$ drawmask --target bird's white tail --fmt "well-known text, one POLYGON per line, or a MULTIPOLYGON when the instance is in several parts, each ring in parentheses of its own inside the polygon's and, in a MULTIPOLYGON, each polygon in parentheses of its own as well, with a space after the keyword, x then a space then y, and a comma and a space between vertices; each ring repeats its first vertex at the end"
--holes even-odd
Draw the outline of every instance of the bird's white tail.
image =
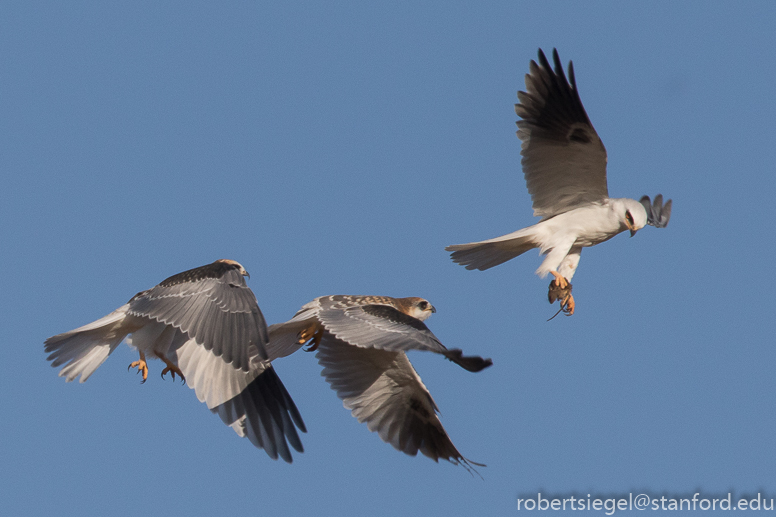
POLYGON ((310 321, 295 321, 293 319, 288 322, 270 325, 268 328, 269 332, 269 343, 265 346, 271 362, 279 358, 288 356, 302 347, 304 343, 299 343, 299 335, 301 331, 310 325, 310 321))
POLYGON ((137 329, 125 324, 125 320, 128 303, 100 319, 79 328, 48 338, 45 342, 45 352, 51 354, 46 358, 51 361, 54 368, 65 364, 58 375, 64 377, 68 383, 80 375, 80 382, 85 382, 92 373, 101 365, 124 338, 128 334, 137 329))
POLYGON ((506 235, 489 240, 465 244, 447 246, 445 251, 452 251, 451 256, 453 261, 464 266, 469 270, 485 270, 501 264, 526 252, 538 246, 533 237, 533 226, 506 235))

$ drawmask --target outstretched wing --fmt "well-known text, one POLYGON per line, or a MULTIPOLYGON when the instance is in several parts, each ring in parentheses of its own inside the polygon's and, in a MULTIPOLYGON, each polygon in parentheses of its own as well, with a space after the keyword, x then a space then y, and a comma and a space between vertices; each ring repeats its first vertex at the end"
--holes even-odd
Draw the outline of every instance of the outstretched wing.
POLYGON ((522 166, 535 215, 545 219, 570 210, 581 205, 603 201, 608 198, 606 175, 607 156, 604 146, 588 118, 578 93, 572 63, 569 63, 569 79, 565 76, 557 51, 553 49, 554 72, 541 49, 538 53, 539 65, 532 60, 530 64, 530 73, 525 76, 526 90, 518 92, 519 103, 515 107, 517 115, 523 119, 517 122, 517 135, 521 141, 522 166))
POLYGON ((246 372, 223 360, 182 332, 158 322, 150 322, 142 329, 150 335, 159 335, 170 332, 170 346, 165 356, 180 368, 189 387, 195 390, 198 399, 204 403, 241 437, 246 437, 257 447, 263 449, 273 459, 282 458, 289 463, 293 462, 289 446, 303 453, 303 447, 294 425, 306 433, 304 423, 295 404, 270 364, 254 357, 250 370, 246 372))
POLYGON ((419 451, 435 461, 442 459, 471 468, 472 463, 464 458, 450 440, 437 415, 437 407, 429 392, 403 352, 398 352, 353 346, 326 333, 321 341, 316 355, 323 368, 322 374, 344 404, 361 423, 366 423, 370 431, 377 432, 382 440, 400 451, 413 456, 419 451))
POLYGON ((390 298, 350 296, 332 296, 320 299, 321 307, 316 315, 320 324, 335 337, 351 345, 364 348, 375 348, 393 352, 413 350, 422 350, 441 354, 462 367, 471 371, 479 371, 492 364, 490 360, 475 356, 463 356, 460 349, 449 350, 442 344, 423 322, 400 311, 392 305, 378 303, 382 300, 389 304, 390 298))
POLYGON ((251 358, 257 356, 262 359, 267 359, 265 345, 268 341, 266 324, 253 292, 247 286, 238 265, 223 261, 217 261, 211 264, 180 273, 165 280, 152 289, 139 293, 129 303, 128 314, 152 319, 179 329, 218 357, 244 371, 248 371, 251 358))
POLYGON ((447 350, 422 321, 407 315, 388 305, 365 304, 339 309, 321 309, 318 313, 318 319, 327 330, 337 337, 354 346, 376 348, 392 351, 423 350, 441 353, 447 350))
POLYGON ((292 446, 297 452, 303 452, 303 446, 294 426, 306 433, 306 428, 296 406, 271 365, 254 378, 239 394, 210 410, 215 413, 240 436, 247 437, 255 447, 264 449, 271 458, 275 459, 279 456, 290 464, 293 460, 288 445, 292 446))
MULTIPOLYGON (((143 329, 147 336, 168 334, 170 345, 165 357, 178 366, 186 380, 187 385, 194 390, 199 400, 204 403, 241 437, 246 437, 257 447, 263 449, 273 459, 281 457, 288 463, 292 462, 289 444, 299 452, 304 451, 295 426, 306 433, 305 426, 296 406, 272 367, 269 363, 257 360, 252 361, 250 371, 246 372, 225 361, 200 345, 185 333, 158 322, 149 322, 143 329)), ((133 345, 137 334, 132 337, 133 345)))

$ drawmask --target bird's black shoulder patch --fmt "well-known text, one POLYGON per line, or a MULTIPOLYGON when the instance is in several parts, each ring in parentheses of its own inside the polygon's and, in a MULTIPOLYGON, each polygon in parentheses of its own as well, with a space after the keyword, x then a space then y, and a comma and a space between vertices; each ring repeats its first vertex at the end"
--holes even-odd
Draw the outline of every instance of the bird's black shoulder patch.
POLYGON ((428 411, 424 408, 422 402, 415 398, 411 398, 409 402, 410 408, 417 413, 428 420, 431 416, 428 411))
POLYGON ((239 269, 237 265, 219 261, 185 271, 172 276, 166 279, 159 284, 162 287, 168 287, 179 284, 199 281, 208 278, 220 278, 228 271, 232 269, 239 269))
POLYGON ((582 128, 577 127, 572 130, 569 136, 569 140, 572 142, 586 143, 590 143, 591 140, 587 132, 582 128))
POLYGON ((421 321, 415 318, 405 314, 392 307, 384 305, 365 305, 361 307, 365 313, 394 322, 410 326, 418 330, 427 330, 426 325, 421 321))

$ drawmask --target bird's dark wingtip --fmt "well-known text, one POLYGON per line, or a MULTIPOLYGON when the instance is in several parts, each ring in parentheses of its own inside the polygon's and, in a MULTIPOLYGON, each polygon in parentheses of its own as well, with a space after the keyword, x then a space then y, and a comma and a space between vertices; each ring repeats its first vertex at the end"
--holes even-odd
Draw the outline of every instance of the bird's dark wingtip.
POLYGON ((450 349, 444 354, 446 358, 462 367, 466 370, 474 373, 479 372, 493 365, 493 361, 489 358, 485 359, 479 356, 464 356, 461 349, 450 349))
POLYGON ((672 200, 670 199, 663 205, 663 198, 662 194, 658 194, 652 203, 649 196, 645 195, 640 199, 640 203, 644 206, 647 217, 647 224, 659 228, 665 228, 670 220, 672 207, 672 200))

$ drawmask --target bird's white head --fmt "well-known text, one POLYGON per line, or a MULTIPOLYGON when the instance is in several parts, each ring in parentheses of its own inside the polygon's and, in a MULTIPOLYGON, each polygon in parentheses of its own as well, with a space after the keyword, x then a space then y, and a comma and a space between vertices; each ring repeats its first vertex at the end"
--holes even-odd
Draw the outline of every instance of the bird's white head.
POLYGON ((621 231, 629 230, 631 237, 639 230, 643 228, 647 223, 647 215, 643 205, 638 201, 628 198, 612 199, 612 208, 615 212, 620 223, 621 231))
POLYGON ((409 298, 397 299, 397 305, 399 305, 402 312, 421 321, 426 320, 431 314, 436 312, 436 310, 431 303, 424 299, 417 297, 407 297, 409 298))

